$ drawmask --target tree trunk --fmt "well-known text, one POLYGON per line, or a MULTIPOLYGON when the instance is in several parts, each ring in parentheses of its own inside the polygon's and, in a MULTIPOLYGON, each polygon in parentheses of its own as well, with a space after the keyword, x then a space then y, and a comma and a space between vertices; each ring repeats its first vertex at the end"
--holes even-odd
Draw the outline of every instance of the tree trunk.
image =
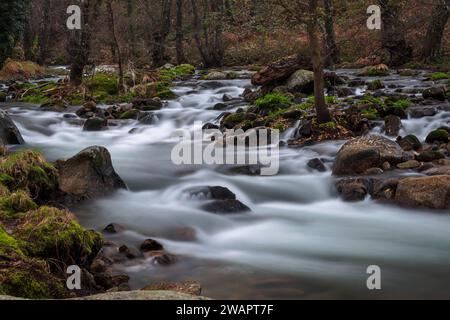
POLYGON ((330 122, 332 119, 325 100, 324 85, 324 78, 323 63, 321 55, 321 48, 319 40, 317 15, 318 11, 318 0, 309 0, 309 11, 312 16, 307 23, 307 30, 311 52, 314 76, 314 85, 315 107, 317 116, 317 120, 319 124, 330 122))
POLYGON ((325 27, 326 53, 327 55, 325 61, 325 65, 328 67, 332 67, 336 64, 340 62, 340 55, 339 50, 337 46, 335 38, 334 21, 334 15, 333 0, 324 0, 325 18, 325 27))
POLYGON ((69 38, 66 49, 68 54, 71 58, 71 62, 69 79, 71 84, 77 86, 81 84, 82 82, 84 68, 88 62, 90 54, 90 45, 92 25, 97 17, 100 3, 98 0, 85 0, 82 4, 82 18, 83 24, 81 30, 69 30, 69 38))
POLYGON ((48 51, 50 38, 50 20, 51 4, 51 0, 44 0, 42 20, 40 24, 39 37, 39 52, 37 60, 38 64, 43 65, 48 55, 48 51))
POLYGON ((124 86, 123 64, 123 60, 119 42, 116 34, 115 27, 115 23, 114 12, 112 6, 112 0, 111 0, 107 2, 107 6, 109 17, 108 21, 109 23, 113 39, 119 68, 119 92, 124 92, 125 87, 124 86))
POLYGON ((34 61, 35 57, 33 53, 33 47, 34 33, 32 29, 32 22, 31 15, 32 7, 31 9, 32 4, 30 4, 30 5, 27 9, 26 20, 24 28, 23 46, 25 59, 30 61, 34 61))
POLYGON ((155 32, 153 36, 154 40, 154 44, 152 58, 154 66, 158 67, 164 65, 168 61, 167 59, 165 49, 166 51, 166 39, 170 31, 171 19, 171 14, 172 0, 162 0, 161 25, 160 29, 155 32))
POLYGON ((443 34, 448 20, 450 16, 450 0, 436 0, 438 1, 437 5, 433 9, 429 25, 427 31, 422 51, 422 58, 425 62, 429 62, 438 59, 441 55, 443 34))
POLYGON ((184 54, 183 43, 184 34, 183 33, 183 0, 176 0, 177 11, 176 14, 176 45, 177 63, 180 64, 186 63, 186 59, 184 54))
POLYGON ((382 48, 387 50, 390 56, 389 65, 394 66, 399 66, 404 64, 412 58, 412 48, 407 43, 405 39, 405 29, 402 23, 401 15, 402 3, 398 0, 378 0, 382 11, 382 48))

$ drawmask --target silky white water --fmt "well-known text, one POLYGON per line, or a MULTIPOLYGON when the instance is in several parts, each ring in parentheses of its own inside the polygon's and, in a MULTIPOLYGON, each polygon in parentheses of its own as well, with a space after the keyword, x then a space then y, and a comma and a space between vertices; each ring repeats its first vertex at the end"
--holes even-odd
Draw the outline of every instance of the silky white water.
MULTIPOLYGON (((116 266, 116 271, 130 274, 132 288, 139 288, 156 281, 196 280, 202 284, 204 295, 214 298, 417 298, 450 297, 450 215, 424 210, 409 210, 365 200, 359 203, 344 203, 332 191, 333 179, 329 170, 324 173, 313 172, 305 165, 309 159, 319 157, 331 168, 334 156, 345 141, 324 143, 300 149, 281 148, 280 153, 280 175, 270 177, 230 174, 229 167, 196 165, 175 166, 169 157, 175 142, 172 135, 177 128, 192 128, 194 121, 214 122, 221 112, 209 109, 221 100, 224 93, 237 97, 251 84, 247 79, 209 82, 197 81, 182 83, 175 89, 180 98, 169 103, 157 113, 159 121, 151 126, 143 126, 131 120, 100 132, 83 132, 79 119, 69 118, 60 113, 38 111, 35 107, 7 106, 29 147, 41 149, 49 160, 70 157, 89 145, 103 145, 110 151, 115 169, 128 185, 129 191, 120 191, 106 198, 82 204, 73 209, 84 226, 100 230, 112 222, 124 225, 128 231, 108 238, 112 241, 137 247, 145 239, 151 237, 161 242, 167 250, 179 256, 178 263, 167 267, 156 266, 143 259, 116 266), (184 190, 191 187, 204 185, 229 187, 253 212, 235 216, 214 215, 200 210, 202 199, 191 199, 184 190), (382 291, 373 292, 366 288, 366 268, 371 265, 379 265, 382 271, 382 291), (195 239, 183 237, 185 230, 195 230, 195 239)), ((450 112, 443 111, 432 117, 404 120, 401 134, 412 133, 423 139, 430 130, 450 123, 450 112)))

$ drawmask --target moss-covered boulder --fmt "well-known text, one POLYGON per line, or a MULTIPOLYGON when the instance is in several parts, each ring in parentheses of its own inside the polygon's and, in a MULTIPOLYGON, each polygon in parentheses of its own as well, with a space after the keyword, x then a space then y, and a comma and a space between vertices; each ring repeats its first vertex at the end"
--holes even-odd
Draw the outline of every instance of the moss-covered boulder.
POLYGON ((106 148, 98 146, 93 146, 83 150, 73 157, 65 161, 59 160, 57 164, 59 175, 59 183, 61 190, 69 194, 74 201, 78 201, 95 198, 106 195, 118 189, 126 188, 125 184, 113 167, 110 153, 106 148))
POLYGON ((426 142, 428 143, 439 142, 443 142, 445 143, 449 141, 449 134, 446 130, 442 129, 438 129, 429 133, 427 137, 426 138, 426 142))
POLYGON ((5 217, 12 217, 19 213, 23 213, 37 208, 36 204, 26 192, 20 190, 10 194, 6 194, 0 197, 0 218, 5 217))
POLYGON ((16 229, 14 233, 15 238, 20 240, 19 245, 22 251, 30 256, 48 259, 54 259, 67 265, 75 264, 81 267, 90 265, 102 246, 103 240, 102 235, 94 231, 83 229, 79 224, 73 214, 66 210, 62 210, 51 207, 43 206, 38 209, 27 212, 21 219, 20 225, 16 229))
POLYGON ((0 182, 7 186, 11 191, 20 190, 24 190, 28 192, 33 199, 43 200, 47 200, 53 197, 58 189, 58 174, 54 166, 47 162, 39 152, 28 150, 24 150, 9 154, 6 156, 0 159, 0 182))
POLYGON ((48 265, 43 261, 26 257, 20 247, 19 241, 6 232, 4 228, 0 225, 0 295, 8 295, 30 299, 61 298, 65 296, 63 285, 63 281, 49 272, 48 265))

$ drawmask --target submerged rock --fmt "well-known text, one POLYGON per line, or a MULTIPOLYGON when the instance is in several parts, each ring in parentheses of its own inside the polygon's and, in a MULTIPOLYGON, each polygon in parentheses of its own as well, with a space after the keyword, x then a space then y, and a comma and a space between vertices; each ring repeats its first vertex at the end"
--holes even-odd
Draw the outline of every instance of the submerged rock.
POLYGON ((14 123, 10 118, 6 112, 0 110, 0 139, 1 144, 6 145, 10 144, 12 145, 23 144, 25 143, 23 138, 17 127, 14 123))
POLYGON ((321 159, 315 158, 310 160, 309 160, 307 164, 309 168, 316 170, 320 172, 324 172, 327 170, 324 164, 321 159))
POLYGON ((227 188, 219 186, 203 186, 191 188, 186 191, 190 196, 194 198, 214 200, 236 200, 236 195, 227 188))
POLYGON ((125 189, 126 185, 113 168, 110 153, 106 148, 98 146, 94 146, 85 149, 73 157, 65 161, 57 161, 57 167, 59 174, 59 183, 61 190, 67 193, 76 201, 95 198, 106 195, 117 189, 125 189))
POLYGON ((381 167, 386 161, 393 165, 409 160, 411 157, 404 153, 398 144, 382 136, 370 135, 371 136, 358 137, 347 142, 340 150, 337 155, 333 169, 333 175, 343 175, 362 174, 368 169, 376 167, 381 167))
POLYGON ((399 204, 411 207, 425 207, 433 209, 446 209, 450 208, 450 175, 437 175, 437 176, 414 178, 407 178, 399 181, 396 193, 395 200, 399 204))
POLYGON ((107 120, 98 117, 94 117, 86 120, 83 127, 83 131, 100 131, 104 129, 107 125, 107 120))
POLYGON ((233 200, 229 199, 231 200, 217 200, 207 203, 202 206, 202 209, 208 212, 218 214, 235 214, 240 213, 249 212, 252 210, 244 204, 238 200, 233 200))

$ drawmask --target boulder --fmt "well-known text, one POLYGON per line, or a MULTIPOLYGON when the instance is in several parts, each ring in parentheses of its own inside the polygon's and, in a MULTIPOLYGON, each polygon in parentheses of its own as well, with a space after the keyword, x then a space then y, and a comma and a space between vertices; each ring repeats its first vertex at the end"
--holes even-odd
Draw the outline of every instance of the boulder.
POLYGON ((0 110, 0 140, 1 144, 5 145, 12 144, 10 145, 24 144, 24 140, 16 125, 14 123, 10 118, 6 112, 0 110))
POLYGON ((444 129, 437 129, 431 132, 430 132, 426 138, 426 142, 428 143, 441 142, 447 143, 449 140, 449 133, 444 129))
POLYGON ((83 127, 83 131, 100 131, 104 129, 107 125, 107 121, 108 120, 97 117, 93 117, 86 120, 83 127))
POLYGON ((450 175, 437 175, 437 176, 414 178, 407 178, 399 181, 396 193, 395 200, 399 204, 410 207, 425 207, 433 209, 450 209, 450 175))
POLYGON ((404 137, 399 137, 397 140, 397 142, 403 150, 408 151, 415 150, 419 150, 422 146, 422 144, 418 138, 414 135, 408 135, 404 137))
POLYGON ((333 170, 333 175, 344 175, 361 174, 370 168, 381 167, 384 162, 389 162, 392 166, 411 159, 405 154, 398 144, 384 137, 375 135, 368 135, 370 136, 359 137, 348 141, 340 150, 337 155, 333 170))
POLYGON ((199 283, 194 281, 185 281, 187 282, 173 283, 158 283, 152 284, 147 286, 140 290, 148 291, 163 290, 169 290, 177 292, 179 292, 196 296, 199 296, 201 293, 201 287, 199 283))
POLYGON ((293 92, 299 92, 307 94, 312 93, 314 89, 314 76, 313 72, 306 70, 298 70, 291 75, 287 81, 286 84, 288 91, 293 92))
POLYGON ((287 79, 296 71, 300 69, 311 69, 311 64, 310 59, 299 55, 295 55, 284 58, 272 63, 260 70, 260 71, 253 75, 252 80, 252 85, 259 85, 264 86, 269 85, 276 84, 283 81, 287 79))
POLYGON ((432 99, 441 101, 445 101, 446 97, 446 91, 444 87, 430 87, 432 88, 425 89, 423 92, 423 98, 426 99, 432 99))
POLYGON ((56 163, 59 174, 59 183, 61 190, 69 194, 76 201, 95 198, 106 195, 117 189, 125 189, 126 185, 113 168, 110 153, 106 148, 98 146, 94 146, 85 149, 73 157, 65 161, 60 160, 56 163))

